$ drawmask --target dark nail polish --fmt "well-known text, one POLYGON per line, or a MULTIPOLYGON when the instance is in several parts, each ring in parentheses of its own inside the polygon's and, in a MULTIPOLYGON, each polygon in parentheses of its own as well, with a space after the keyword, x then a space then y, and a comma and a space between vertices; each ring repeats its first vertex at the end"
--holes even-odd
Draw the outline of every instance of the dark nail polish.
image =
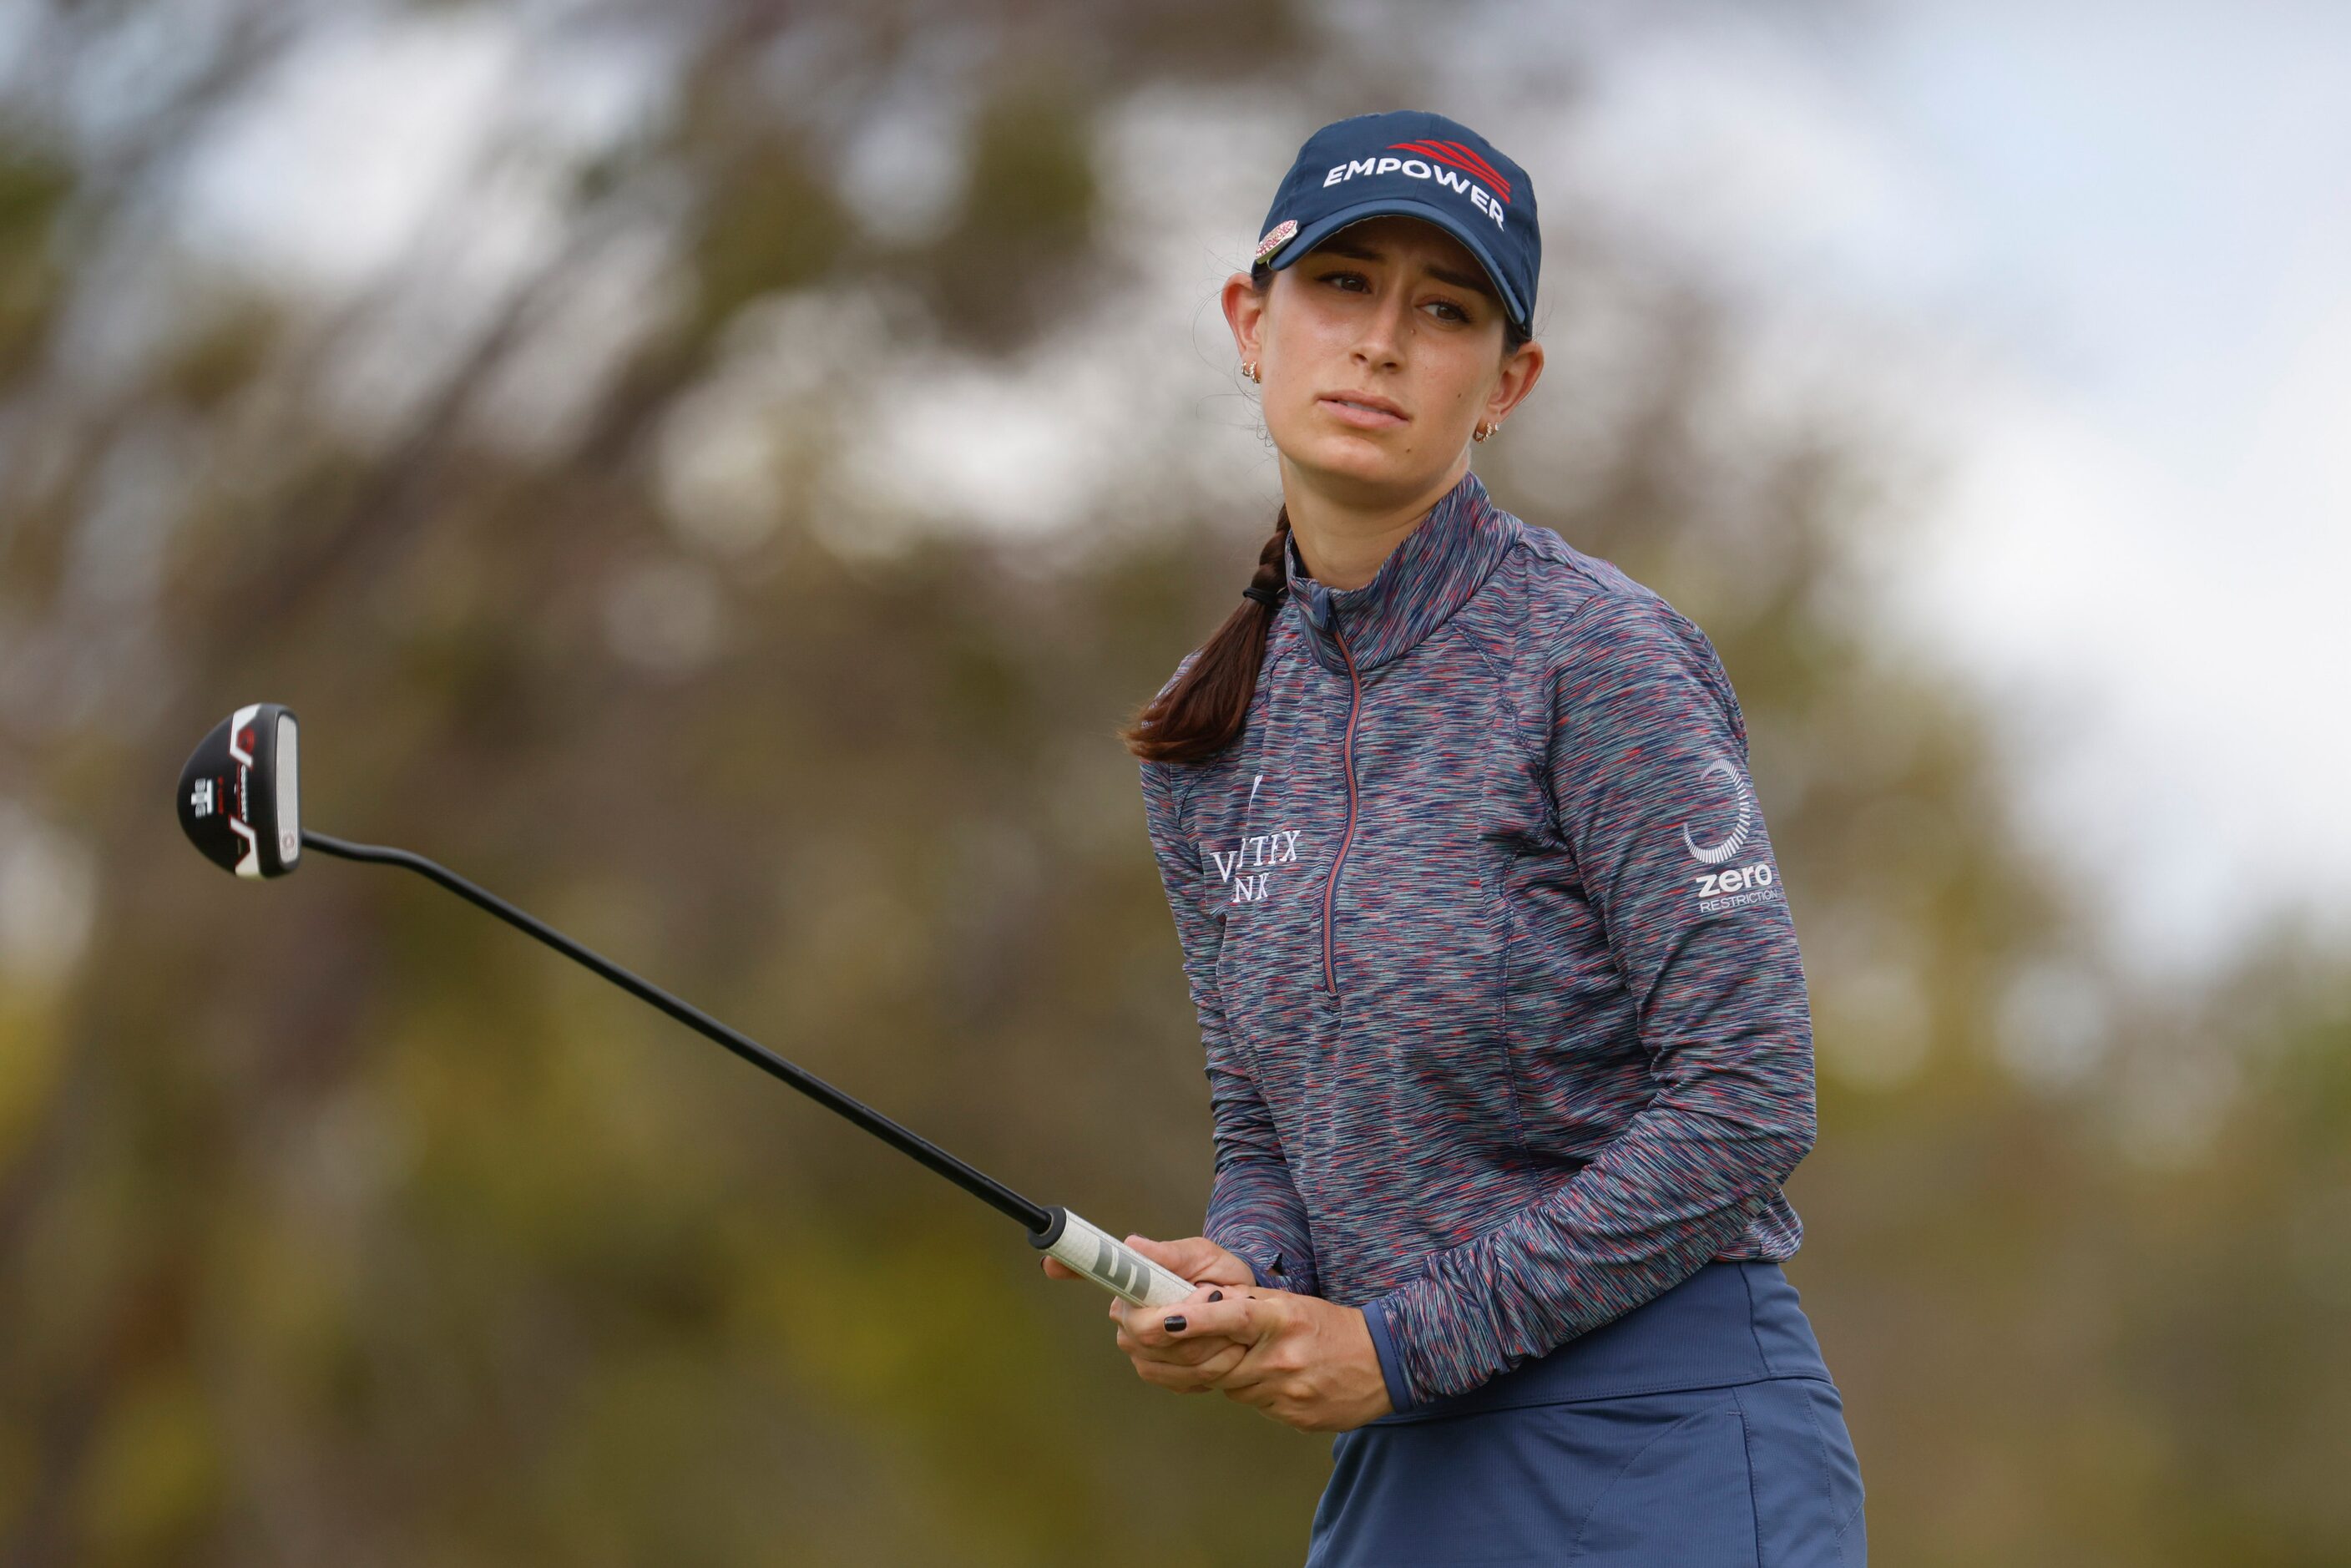
POLYGON ((1217 1301, 1223 1299, 1222 1291, 1218 1290, 1211 1292, 1210 1296, 1207 1299, 1210 1301, 1217 1301))
POLYGON ((1171 1333, 1182 1333, 1187 1326, 1186 1318, 1181 1315, 1171 1315, 1165 1318, 1163 1325, 1165 1331, 1171 1333))

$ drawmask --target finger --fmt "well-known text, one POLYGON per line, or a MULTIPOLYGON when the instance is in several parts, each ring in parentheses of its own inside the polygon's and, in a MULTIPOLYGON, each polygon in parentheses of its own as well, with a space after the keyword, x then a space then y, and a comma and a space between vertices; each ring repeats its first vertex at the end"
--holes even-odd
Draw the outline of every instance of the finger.
POLYGON ((1213 1392, 1224 1377, 1228 1376, 1245 1356, 1247 1347, 1228 1344, 1197 1364, 1195 1370, 1199 1381, 1199 1392, 1213 1392))
POLYGON ((1223 1341, 1232 1337, 1202 1326, 1201 1313, 1222 1311, 1217 1287, 1196 1298, 1158 1307, 1141 1307, 1121 1301, 1112 1315, 1119 1326, 1123 1343, 1157 1351, 1204 1341, 1223 1341))
POLYGON ((1221 1314, 1228 1299, 1220 1287, 1196 1291, 1178 1303, 1156 1308, 1126 1306, 1116 1313, 1124 1333, 1139 1345, 1161 1350, 1186 1337, 1231 1337, 1210 1322, 1209 1314, 1221 1314))
POLYGON ((1267 1381, 1274 1373, 1254 1344, 1244 1344, 1240 1357, 1226 1367, 1217 1379, 1218 1387, 1226 1392, 1238 1393, 1244 1392, 1267 1381))
POLYGON ((1302 1369, 1296 1345, 1276 1336, 1250 1344, 1240 1361, 1219 1379, 1219 1387, 1238 1395, 1249 1395, 1255 1390, 1269 1398, 1282 1391, 1294 1391, 1302 1369))
POLYGON ((1312 1404, 1311 1391, 1301 1379, 1279 1375, 1270 1375, 1249 1374, 1239 1380, 1229 1375, 1217 1384, 1217 1389, 1236 1403, 1242 1404, 1293 1425, 1297 1415, 1312 1404))
POLYGON ((1150 1319, 1133 1315, 1116 1331, 1116 1345, 1124 1354, 1188 1365, 1233 1345, 1245 1352, 1251 1347, 1251 1342, 1235 1340, 1224 1335, 1202 1333, 1187 1329, 1174 1333, 1165 1329, 1163 1319, 1155 1327, 1150 1319))
POLYGON ((1196 1283, 1249 1286, 1255 1283, 1255 1273, 1244 1260, 1203 1236, 1164 1241, 1133 1234, 1125 1239, 1128 1245, 1153 1261, 1196 1283))
POLYGON ((1137 1376, 1144 1382, 1177 1392, 1207 1392, 1211 1386, 1211 1380, 1196 1367, 1142 1359, 1134 1363, 1137 1376))
POLYGON ((1220 1301, 1204 1297, 1196 1301, 1187 1300, 1170 1309, 1162 1309, 1155 1319, 1146 1312, 1129 1319, 1130 1324, 1147 1318, 1150 1325, 1136 1334, 1144 1343, 1158 1343, 1149 1331, 1155 1327, 1165 1341, 1195 1336, 1216 1336, 1237 1341, 1259 1341, 1279 1331, 1289 1316, 1287 1293, 1228 1290, 1220 1301))
POLYGON ((1170 1365, 1190 1366, 1196 1365, 1212 1357, 1229 1354, 1234 1359, 1246 1353, 1251 1346, 1217 1336, 1196 1339, 1186 1338, 1165 1346, 1147 1345, 1123 1333, 1117 1340, 1118 1348, 1134 1359, 1153 1361, 1170 1365))
POLYGON ((1195 1370, 1150 1362, 1135 1363, 1136 1375, 1144 1382, 1173 1393, 1200 1395, 1214 1392, 1213 1385, 1195 1370))
POLYGON ((1040 1259, 1041 1270, 1047 1277, 1054 1279, 1077 1279, 1082 1277, 1055 1259, 1049 1256, 1040 1259))
POLYGON ((1218 1377, 1216 1385, 1222 1391, 1245 1403, 1259 1404, 1275 1396, 1283 1385, 1281 1375, 1249 1361, 1246 1354, 1218 1377))
POLYGON ((1262 1382, 1238 1388, 1220 1384, 1217 1389, 1234 1402, 1270 1413, 1270 1408, 1280 1398, 1280 1391, 1262 1382))
POLYGON ((1228 1347, 1220 1354, 1197 1366, 1138 1358, 1134 1363, 1137 1376, 1155 1385, 1184 1393, 1207 1393, 1216 1390, 1217 1377, 1243 1354, 1238 1347, 1228 1347))

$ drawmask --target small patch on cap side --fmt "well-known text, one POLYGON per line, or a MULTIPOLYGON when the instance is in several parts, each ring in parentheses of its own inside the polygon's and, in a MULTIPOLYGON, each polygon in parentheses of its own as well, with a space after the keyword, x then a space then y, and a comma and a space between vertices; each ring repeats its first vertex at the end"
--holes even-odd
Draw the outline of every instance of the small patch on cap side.
POLYGON ((1300 225, 1295 219, 1284 221, 1267 232, 1259 243, 1255 254, 1255 262, 1263 263, 1298 233, 1300 225))

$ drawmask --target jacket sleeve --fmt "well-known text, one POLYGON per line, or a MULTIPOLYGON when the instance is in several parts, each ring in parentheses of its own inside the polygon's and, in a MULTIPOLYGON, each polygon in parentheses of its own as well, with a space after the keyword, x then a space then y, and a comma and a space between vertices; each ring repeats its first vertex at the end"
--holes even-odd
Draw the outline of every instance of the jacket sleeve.
POLYGON ((1259 1285, 1315 1294, 1316 1278, 1307 1221, 1271 1115, 1228 1031, 1215 975, 1223 924, 1203 905, 1203 876, 1196 846, 1188 832, 1170 765, 1145 761, 1141 768, 1150 841, 1176 927, 1187 981, 1199 1020, 1211 1101, 1214 1173, 1202 1234, 1249 1262, 1259 1285))
POLYGON ((1598 597, 1570 620, 1549 683, 1547 784, 1558 831, 1635 1008, 1653 1087, 1650 1098, 1587 1166, 1492 1230, 1427 1259, 1420 1275, 1367 1306, 1389 1342, 1411 1402, 1457 1395, 1626 1312, 1685 1280, 1739 1238, 1813 1145, 1816 1131, 1811 1016, 1793 925, 1749 773, 1744 720, 1709 640, 1663 600, 1646 594, 1598 597))

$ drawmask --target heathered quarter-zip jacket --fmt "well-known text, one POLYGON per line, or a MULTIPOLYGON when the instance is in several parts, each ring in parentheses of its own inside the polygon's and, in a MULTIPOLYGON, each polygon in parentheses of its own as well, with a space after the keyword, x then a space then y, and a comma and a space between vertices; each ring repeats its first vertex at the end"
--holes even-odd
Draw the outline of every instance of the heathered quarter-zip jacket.
POLYGON ((1216 1165, 1203 1233, 1249 1262, 1259 1282, 1363 1307, 1396 1410, 1461 1394, 1656 1297, 1713 1260, 1785 1260, 1802 1235, 1782 1186, 1816 1135, 1811 1019, 1793 925, 1750 777, 1743 716, 1712 644, 1695 624, 1618 569, 1499 508, 1468 473, 1360 589, 1333 591, 1310 578, 1293 547, 1243 737, 1207 763, 1141 765, 1149 837, 1172 908, 1207 1056, 1216 1165))

